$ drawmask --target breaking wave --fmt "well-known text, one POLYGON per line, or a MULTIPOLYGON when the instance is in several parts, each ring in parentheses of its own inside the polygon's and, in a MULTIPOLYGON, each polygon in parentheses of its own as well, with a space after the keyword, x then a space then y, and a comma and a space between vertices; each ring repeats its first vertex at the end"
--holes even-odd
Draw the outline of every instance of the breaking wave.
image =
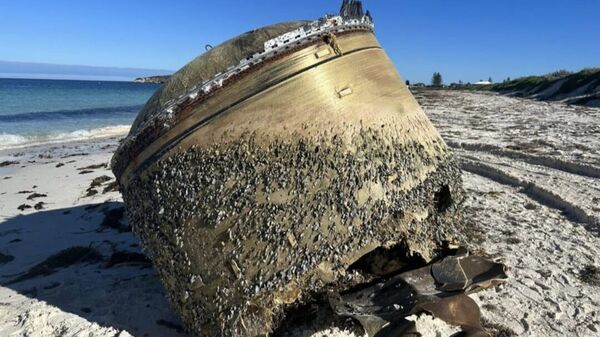
POLYGON ((42 134, 24 135, 10 134, 4 133, 0 134, 0 149, 20 148, 28 146, 69 141, 85 140, 110 137, 115 136, 126 135, 129 131, 131 125, 117 125, 87 130, 78 130, 70 132, 50 133, 42 134))
POLYGON ((139 105, 135 105, 133 106, 127 106, 103 108, 97 108, 73 110, 47 111, 0 115, 0 122, 25 122, 51 120, 53 121, 59 119, 72 119, 95 118, 105 118, 108 116, 137 114, 143 106, 139 105))

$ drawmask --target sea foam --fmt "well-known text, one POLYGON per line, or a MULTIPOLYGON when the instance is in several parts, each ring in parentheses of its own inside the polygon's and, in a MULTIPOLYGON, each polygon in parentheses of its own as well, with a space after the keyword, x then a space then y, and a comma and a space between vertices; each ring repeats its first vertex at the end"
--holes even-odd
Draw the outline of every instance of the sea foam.
POLYGON ((129 131, 131 125, 118 125, 85 130, 78 130, 70 132, 24 135, 10 134, 4 133, 0 134, 0 150, 24 147, 43 144, 85 140, 103 138, 115 136, 125 136, 129 131))

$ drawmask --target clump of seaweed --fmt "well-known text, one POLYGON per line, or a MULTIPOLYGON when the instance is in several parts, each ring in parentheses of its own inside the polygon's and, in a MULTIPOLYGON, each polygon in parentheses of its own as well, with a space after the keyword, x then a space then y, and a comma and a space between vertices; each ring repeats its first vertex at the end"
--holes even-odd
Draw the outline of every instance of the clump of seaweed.
POLYGON ((34 193, 30 195, 27 198, 27 200, 34 200, 38 198, 44 198, 48 196, 45 194, 38 193, 34 193))
POLYGON ((142 266, 147 267, 151 266, 151 263, 147 256, 143 254, 135 252, 121 251, 114 251, 106 265, 106 268, 110 268, 122 264, 137 264, 142 266))
MULTIPOLYGON (((95 188, 99 187, 105 183, 112 180, 112 178, 108 176, 104 175, 103 175, 92 180, 92 181, 89 187, 86 191, 87 192, 85 196, 86 197, 90 197, 95 195, 99 193, 97 189, 95 188)), ((112 185, 112 183, 108 185, 107 186, 104 190, 105 191, 112 185)), ((83 171, 81 172, 85 172, 87 171, 83 171)))
POLYGON ((45 276, 53 274, 60 268, 65 268, 76 264, 85 263, 96 263, 102 261, 103 257, 95 248, 89 247, 74 246, 63 250, 47 258, 42 262, 34 266, 26 272, 20 275, 16 278, 8 282, 8 284, 12 284, 31 279, 40 276, 45 276))
POLYGON ((102 193, 105 194, 111 192, 118 192, 119 190, 119 186, 118 182, 114 181, 108 184, 107 184, 102 193))
POLYGON ((0 162, 0 167, 4 167, 12 165, 17 165, 20 163, 16 161, 2 161, 4 162, 0 162))
POLYGON ((14 257, 10 255, 6 254, 4 254, 0 253, 0 265, 10 262, 14 260, 14 257))
POLYGON ((600 268, 597 267, 593 265, 586 265, 579 273, 579 278, 581 281, 590 285, 599 287, 600 285, 600 268))
POLYGON ((92 170, 96 169, 107 168, 107 164, 105 163, 101 163, 103 164, 96 164, 80 168, 77 169, 80 171, 92 170))
POLYGON ((32 208, 32 206, 25 204, 20 205, 17 209, 20 211, 24 211, 24 210, 32 208))
POLYGON ((120 207, 118 208, 111 209, 103 212, 105 216, 100 226, 100 230, 108 229, 108 228, 117 230, 120 232, 130 232, 132 229, 121 221, 125 219, 125 207, 120 207))
POLYGON ((104 175, 103 175, 92 180, 92 183, 90 184, 90 188, 94 188, 99 186, 108 181, 112 180, 112 178, 108 176, 104 175))
POLYGON ((95 195, 99 193, 98 192, 96 189, 92 188, 88 188, 86 191, 85 197, 90 197, 95 195))

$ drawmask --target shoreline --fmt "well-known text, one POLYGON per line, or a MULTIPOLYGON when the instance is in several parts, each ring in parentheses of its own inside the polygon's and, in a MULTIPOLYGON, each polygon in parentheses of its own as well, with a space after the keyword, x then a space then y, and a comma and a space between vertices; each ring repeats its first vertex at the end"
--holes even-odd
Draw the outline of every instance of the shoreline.
MULTIPOLYGON (((117 138, 118 139, 125 137, 128 133, 131 125, 117 125, 113 126, 109 126, 92 129, 61 133, 55 136, 59 138, 53 138, 36 141, 34 140, 28 143, 18 144, 11 144, 4 147, 0 147, 0 159, 4 156, 6 152, 17 151, 21 152, 32 149, 55 146, 67 146, 70 144, 79 142, 83 143, 87 143, 91 141, 117 138)), ((15 137, 25 138, 26 136, 7 134, 0 134, 0 137, 14 136, 15 137)))
POLYGON ((43 141, 38 143, 18 145, 4 148, 0 148, 0 161, 8 160, 4 158, 16 158, 20 157, 24 154, 30 152, 42 153, 56 150, 60 148, 67 150, 71 148, 83 147, 91 145, 95 143, 105 143, 103 142, 111 143, 115 142, 117 143, 127 135, 128 131, 116 132, 112 134, 99 135, 91 138, 69 139, 63 139, 43 141))

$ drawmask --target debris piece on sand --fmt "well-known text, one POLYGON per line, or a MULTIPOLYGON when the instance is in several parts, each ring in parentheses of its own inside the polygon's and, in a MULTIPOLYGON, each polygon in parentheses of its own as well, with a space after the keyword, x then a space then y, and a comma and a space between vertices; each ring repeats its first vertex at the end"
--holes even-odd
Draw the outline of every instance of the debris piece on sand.
POLYGON ((47 203, 42 202, 38 202, 38 203, 34 205, 34 209, 36 210, 40 210, 44 209, 44 205, 47 203))
POLYGON ((485 334, 480 322, 480 311, 475 302, 467 295, 499 284, 507 280, 504 266, 476 256, 450 256, 430 265, 409 271, 375 283, 368 287, 362 287, 355 291, 350 291, 336 297, 330 296, 331 306, 336 314, 353 318, 359 321, 369 336, 396 336, 410 329, 414 329, 413 322, 406 320, 409 315, 427 313, 453 326, 458 326, 469 335, 485 334))

